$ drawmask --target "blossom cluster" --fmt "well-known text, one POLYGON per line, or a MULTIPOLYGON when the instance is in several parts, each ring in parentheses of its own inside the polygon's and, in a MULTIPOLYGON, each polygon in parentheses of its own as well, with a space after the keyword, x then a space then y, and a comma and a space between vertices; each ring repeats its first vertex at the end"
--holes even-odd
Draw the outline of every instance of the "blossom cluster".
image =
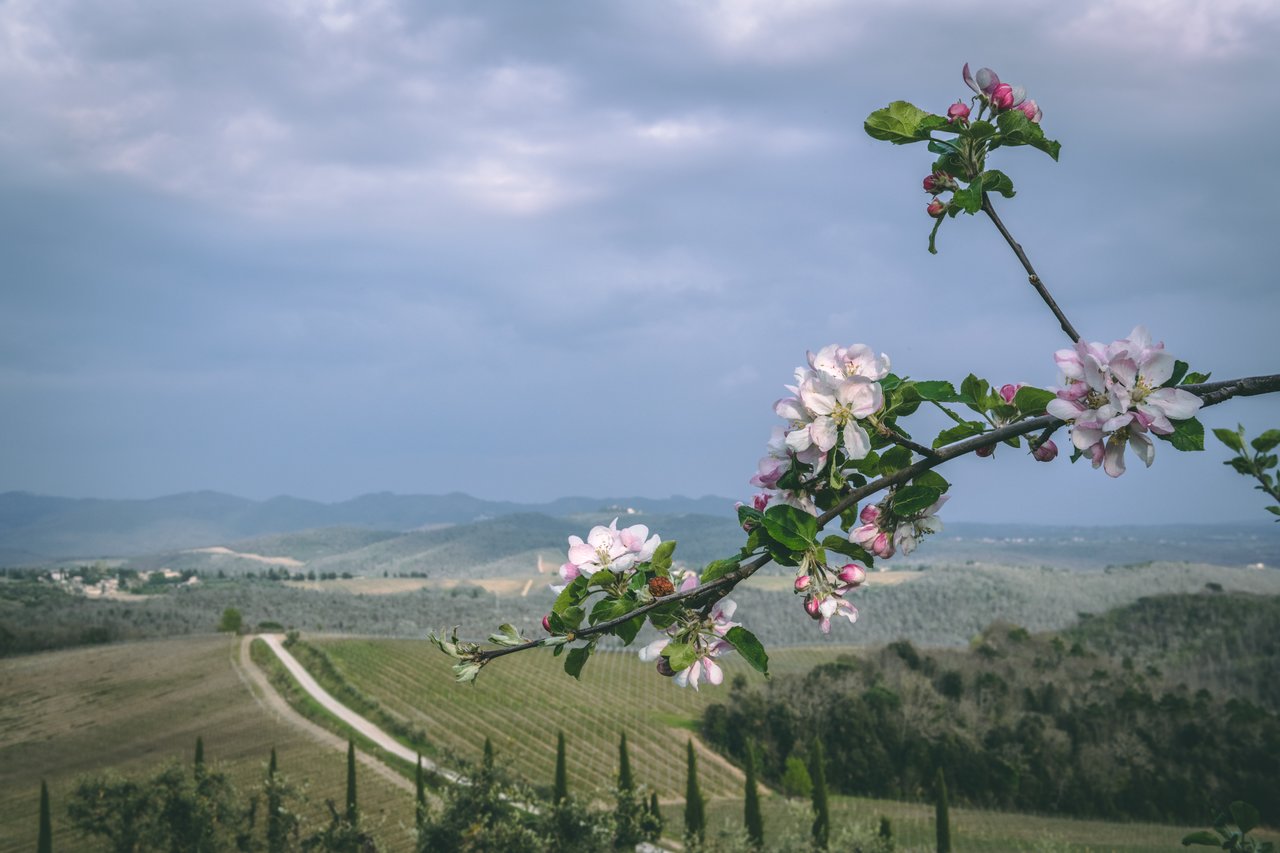
POLYGON ((853 623, 857 621, 858 609, 845 599, 845 595, 863 584, 866 578, 865 569, 856 563, 848 563, 836 572, 834 579, 828 578, 825 567, 814 572, 803 566, 794 583, 794 589, 797 594, 804 594, 804 609, 811 618, 819 622, 820 631, 825 634, 829 633, 831 620, 835 616, 843 616, 853 623))
MULTIPOLYGON (((672 678, 678 686, 698 689, 702 680, 715 686, 723 682, 723 671, 716 659, 735 649, 724 637, 730 630, 740 624, 730 621, 736 610, 736 602, 725 597, 714 604, 706 617, 677 622, 665 629, 664 636, 648 644, 638 652, 640 659, 647 662, 656 661, 658 673, 672 678), (692 647, 692 663, 677 671, 663 652, 673 643, 687 644, 692 647)), ((699 585, 699 574, 686 570, 679 587, 679 592, 688 592, 699 585)))
POLYGON ((849 536, 850 541, 861 546, 878 558, 891 558, 899 549, 905 555, 915 550, 919 540, 925 536, 943 530, 943 522, 936 514, 949 497, 943 494, 935 503, 918 513, 903 518, 892 510, 894 491, 879 503, 865 505, 858 516, 862 524, 852 529, 849 536))
MULTIPOLYGON (((1035 100, 1026 98, 1026 88, 1002 82, 996 72, 989 68, 980 68, 975 75, 970 73, 969 64, 963 66, 962 75, 965 84, 995 111, 999 112, 1016 109, 1022 112, 1030 122, 1039 123, 1042 113, 1035 100)), ((948 118, 953 121, 967 119, 969 114, 968 107, 962 102, 957 102, 948 111, 948 118)))
POLYGON ((592 528, 585 541, 576 535, 568 537, 569 545, 567 560, 559 569, 560 576, 567 583, 582 575, 589 577, 601 570, 608 570, 620 575, 625 574, 639 564, 651 559, 661 540, 657 534, 650 536, 648 526, 640 524, 618 530, 616 517, 608 527, 598 525, 592 528))
POLYGON ((810 496, 802 489, 780 489, 779 480, 799 462, 818 472, 827 464, 829 453, 839 450, 847 462, 865 459, 871 450, 871 440, 864 424, 884 407, 884 394, 880 381, 890 373, 890 359, 863 344, 841 346, 833 344, 807 356, 808 366, 795 369, 795 385, 785 386, 791 395, 774 402, 775 413, 787 422, 786 426, 776 428, 751 483, 764 489, 781 491, 780 500, 815 514, 817 510, 810 496))
POLYGON ((1147 329, 1138 325, 1127 338, 1107 344, 1079 341, 1074 348, 1057 351, 1054 357, 1063 375, 1063 384, 1047 407, 1048 413, 1070 424, 1071 438, 1076 449, 1089 458, 1095 468, 1102 466, 1108 475, 1116 478, 1125 472, 1124 450, 1127 444, 1149 468, 1154 458, 1154 446, 1149 434, 1170 435, 1176 430, 1173 421, 1191 419, 1202 406, 1201 399, 1188 391, 1173 387, 1163 387, 1174 375, 1176 360, 1164 350, 1163 343, 1153 343, 1147 329))

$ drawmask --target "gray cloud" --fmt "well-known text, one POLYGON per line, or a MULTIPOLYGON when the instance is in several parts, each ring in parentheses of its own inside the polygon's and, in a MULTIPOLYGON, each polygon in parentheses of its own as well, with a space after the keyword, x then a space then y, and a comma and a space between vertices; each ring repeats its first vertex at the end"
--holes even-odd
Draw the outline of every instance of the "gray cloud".
MULTIPOLYGON (((1025 150, 999 154, 1021 193, 1001 210, 1079 326, 1095 339, 1117 338, 1142 321, 1176 353, 1220 375, 1270 371, 1276 296, 1269 259, 1276 180, 1266 166, 1276 127, 1276 10, 1262 3, 923 4, 910 8, 819 0, 569 4, 233 3, 197 8, 137 0, 105 7, 70 1, 8 4, 0 13, 0 223, 7 276, 0 288, 0 390, 15 416, 0 427, 0 486, 68 494, 143 495, 205 486, 256 496, 287 492, 330 499, 381 488, 537 498, 572 492, 741 494, 774 419, 768 407, 807 348, 861 340, 890 353, 901 372, 957 379, 960 370, 1049 385, 1059 334, 994 232, 977 219, 947 222, 936 259, 925 255, 925 152, 877 145, 861 132, 866 112, 901 96, 937 110, 962 93, 960 63, 988 64, 1025 83, 1046 110, 1045 129, 1065 142, 1061 164, 1025 150)), ((1256 512, 1252 494, 1222 477, 1215 453, 1183 460, 1161 446, 1156 467, 1114 482, 1081 468, 1047 473, 1008 454, 964 469, 951 517, 1118 521, 1256 512)), ((1252 400, 1206 421, 1274 425, 1280 406, 1252 400)))

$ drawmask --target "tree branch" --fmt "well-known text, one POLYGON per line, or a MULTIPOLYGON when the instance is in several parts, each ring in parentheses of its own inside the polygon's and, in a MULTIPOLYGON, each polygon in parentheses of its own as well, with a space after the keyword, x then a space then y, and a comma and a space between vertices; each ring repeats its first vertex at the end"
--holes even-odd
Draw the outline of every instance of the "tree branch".
POLYGON ((1080 336, 1058 305, 1036 272, 1021 246, 1012 236, 996 212, 987 194, 983 192, 981 209, 988 215, 1017 257, 1028 274, 1030 283, 1036 290, 1058 320, 1062 329, 1074 343, 1079 341, 1080 336))
MULTIPOLYGON (((853 490, 817 519, 819 530, 867 496, 903 483, 950 460, 1009 439, 1042 430, 1054 430, 1066 423, 1050 415, 1042 415, 971 437, 932 452, 931 456, 853 490)), ((753 558, 727 574, 689 590, 658 598, 621 616, 572 632, 570 642, 602 634, 660 607, 722 590, 726 592, 770 562, 767 554, 753 558)), ((1202 397, 1204 407, 1212 406, 1236 396, 1252 396, 1280 391, 1280 373, 1178 387, 1202 397)), ((512 653, 543 646, 546 639, 537 639, 520 645, 482 650, 471 658, 481 663, 512 653)))

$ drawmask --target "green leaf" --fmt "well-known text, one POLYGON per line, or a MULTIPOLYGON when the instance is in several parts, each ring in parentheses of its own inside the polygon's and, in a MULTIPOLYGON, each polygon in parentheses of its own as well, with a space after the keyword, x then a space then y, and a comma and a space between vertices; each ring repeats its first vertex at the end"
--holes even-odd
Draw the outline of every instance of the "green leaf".
POLYGON ((570 649, 564 661, 564 671, 569 675, 576 679, 580 679, 581 672, 591 654, 591 645, 570 649))
POLYGON ((943 430, 933 442, 933 447, 937 448, 962 439, 982 434, 986 430, 986 425, 977 421, 967 421, 953 427, 943 430))
POLYGON ((579 604, 587 594, 587 580, 584 576, 580 575, 564 587, 552 606, 553 612, 563 615, 566 610, 579 604))
POLYGON ((1009 146, 1029 145, 1048 154, 1057 162, 1061 143, 1046 138, 1042 129, 1039 125, 1030 121, 1020 110, 1010 109, 999 114, 997 121, 1001 134, 997 144, 1009 146))
POLYGON ((644 623, 644 616, 638 616, 621 624, 614 631, 615 635, 622 639, 624 645, 630 645, 634 640, 644 623))
POLYGON ((1223 428, 1214 428, 1213 433, 1220 441, 1230 449, 1240 452, 1244 450, 1243 438, 1241 433, 1223 428))
POLYGON ((1265 510, 1275 515, 1280 516, 1280 506, 1271 505, 1265 507, 1265 510))
POLYGON ((768 676, 768 656, 763 646, 753 633, 740 626, 735 626, 725 633, 724 639, 732 645, 755 669, 768 676))
POLYGON ((660 543, 655 550, 651 561, 651 565, 658 574, 664 577, 668 575, 672 562, 672 556, 677 544, 675 540, 668 540, 660 543))
POLYGON ((1259 453, 1266 453, 1280 445, 1280 430, 1272 429, 1264 432, 1256 438, 1252 439, 1251 444, 1255 451, 1259 453))
POLYGON ((996 192, 1006 198, 1013 198, 1016 194, 1011 179, 1004 173, 998 170, 988 170, 983 173, 981 181, 982 189, 987 192, 996 192))
POLYGON ((1200 830, 1184 836, 1181 842, 1183 846, 1200 845, 1217 847, 1221 847, 1222 840, 1218 835, 1206 830, 1200 830))
POLYGON ((979 120, 971 123, 961 134, 972 140, 980 142, 989 139, 995 135, 996 131, 996 127, 989 122, 984 120, 979 120))
POLYGON ((763 512, 747 504, 743 504, 737 508, 738 519, 741 526, 746 527, 750 524, 758 525, 763 523, 763 512))
POLYGON ((1204 451, 1204 429, 1203 424, 1193 417, 1185 420, 1173 421, 1174 431, 1171 435, 1159 435, 1160 438, 1172 444, 1174 448, 1183 451, 1204 451))
POLYGON ((1249 803, 1241 801, 1231 802, 1229 809, 1234 820, 1241 832, 1246 834, 1259 825, 1260 821, 1260 815, 1257 809, 1249 803))
POLYGON ((739 561, 734 559, 725 559, 711 562, 707 566, 702 572, 699 579, 701 585, 723 576, 735 570, 739 567, 739 561))
POLYGON ((874 557, 861 546, 854 543, 843 537, 832 535, 823 538, 822 547, 830 551, 834 551, 861 562, 868 568, 872 567, 874 563, 874 557))
POLYGON ((944 477, 933 470, 928 470, 917 475, 912 481, 916 485, 924 486, 935 489, 940 493, 944 493, 950 488, 950 484, 944 477))
POLYGON ((1172 387, 1180 383, 1189 370, 1189 364, 1181 360, 1175 360, 1174 369, 1170 377, 1161 387, 1172 387))
POLYGON ((1182 384, 1187 385, 1191 385, 1203 383, 1208 381, 1212 373, 1189 372, 1184 378, 1182 384))
POLYGON ((1056 394, 1050 391, 1030 386, 1024 386, 1017 391, 1014 398, 1014 404, 1018 411, 1024 414, 1031 415, 1043 414, 1048 403, 1056 398, 1056 394))
POLYGON ((984 380, 980 379, 973 374, 969 374, 962 382, 961 387, 962 402, 982 410, 982 406, 989 391, 990 385, 984 380))
POLYGON ((880 456, 880 474, 889 475, 911 463, 912 452, 908 448, 900 446, 894 446, 880 456))
POLYGON ((865 131, 873 138, 895 144, 907 144, 929 140, 929 131, 947 127, 948 123, 945 117, 928 113, 905 101, 894 101, 886 107, 870 114, 864 124, 865 131))
POLYGON ((611 584, 617 579, 617 575, 613 571, 606 569, 601 569, 591 575, 587 582, 588 586, 601 586, 605 584, 611 584))
POLYGON ((900 488, 895 492, 892 503, 894 513, 903 517, 913 516, 933 505, 942 495, 941 491, 927 486, 917 485, 909 485, 900 488))
POLYGON ((596 602, 591 611, 589 621, 592 625, 622 616, 629 612, 632 608, 632 603, 624 599, 618 599, 605 597, 596 602))
POLYGON ((768 509, 764 515, 764 524, 770 536, 777 542, 792 550, 804 550, 813 544, 817 531, 817 519, 809 513, 786 504, 780 504, 768 509))
POLYGON ((969 214, 975 214, 981 209, 982 201, 982 185, 976 181, 967 186, 955 191, 950 202, 951 209, 958 208, 969 214))
POLYGON ((956 391, 952 383, 945 381, 923 381, 914 383, 917 392, 923 400, 937 402, 963 402, 963 398, 956 391))
POLYGON ((696 658, 696 650, 693 644, 672 642, 666 645, 661 651, 661 655, 667 658, 672 669, 677 672, 688 668, 696 658))

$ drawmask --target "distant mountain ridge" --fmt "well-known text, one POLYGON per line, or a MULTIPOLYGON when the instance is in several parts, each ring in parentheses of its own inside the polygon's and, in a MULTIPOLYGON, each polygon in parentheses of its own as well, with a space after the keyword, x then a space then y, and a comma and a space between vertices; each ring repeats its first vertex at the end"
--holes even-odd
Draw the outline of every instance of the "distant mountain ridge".
POLYGON ((714 496, 656 498, 597 498, 574 496, 538 504, 487 500, 456 492, 443 495, 400 495, 387 492, 362 495, 344 502, 326 503, 286 496, 257 501, 212 491, 191 492, 149 499, 62 498, 15 491, 0 493, 0 556, 43 558, 91 558, 128 556, 223 544, 261 536, 340 526, 402 532, 530 512, 555 517, 633 509, 644 514, 701 514, 733 519, 733 500, 714 496))

